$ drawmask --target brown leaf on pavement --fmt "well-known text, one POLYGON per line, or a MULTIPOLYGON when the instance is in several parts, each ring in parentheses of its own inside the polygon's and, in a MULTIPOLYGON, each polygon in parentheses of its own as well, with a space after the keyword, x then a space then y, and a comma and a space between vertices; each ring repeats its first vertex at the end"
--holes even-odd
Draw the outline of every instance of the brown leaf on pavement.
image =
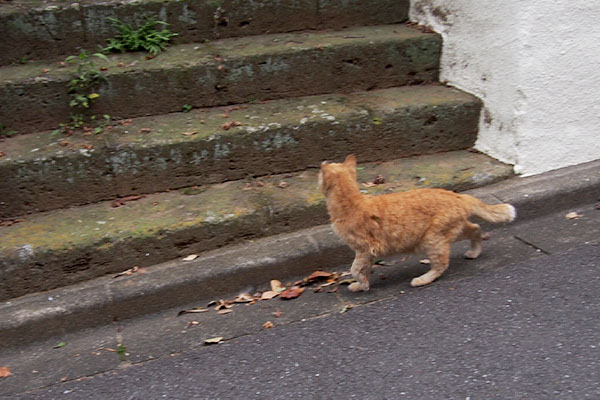
POLYGON ((285 290, 280 294, 280 298, 283 299, 294 299, 298 297, 304 292, 305 288, 303 287, 292 287, 292 288, 285 290))
POLYGON ((232 309, 222 309, 217 311, 217 314, 222 315, 230 313, 234 312, 233 311, 232 309))
POLYGON ((333 276, 333 274, 325 271, 318 270, 310 274, 307 278, 307 282, 310 283, 320 280, 324 280, 329 278, 333 276))
POLYGON ((283 181, 281 181, 278 185, 279 188, 285 188, 291 185, 290 184, 290 183, 283 181))
POLYGON ((270 283, 271 290, 279 293, 285 290, 285 288, 282 283, 278 280, 271 280, 270 283))
POLYGON ((182 259, 184 261, 192 261, 199 257, 197 254, 192 254, 187 256, 182 259))
POLYGON ((278 296, 280 293, 281 292, 270 290, 272 291, 267 291, 263 292, 260 298, 260 300, 269 300, 273 298, 278 296))
POLYGON ((233 300, 236 303, 248 303, 253 302, 257 299, 255 297, 247 293, 243 293, 239 295, 233 300))
POLYGON ((191 308, 193 309, 179 311, 178 316, 180 316, 187 313, 199 313, 208 312, 209 310, 210 309, 199 307, 194 307, 196 308, 191 308))
POLYGON ((5 366, 1 366, 3 367, 0 367, 0 378, 6 378, 12 375, 12 374, 9 368, 5 366))
POLYGON ((576 212, 570 212, 564 216, 568 219, 578 219, 582 217, 583 217, 583 215, 576 212))
POLYGON ((282 311, 278 308, 272 313, 276 318, 280 318, 283 314, 282 311))
POLYGON ((223 337, 219 336, 220 337, 215 337, 208 339, 207 338, 204 342, 205 345, 217 344, 220 343, 223 339, 223 337))
POLYGON ((220 300, 219 301, 214 303, 215 307, 215 310, 220 311, 218 310, 227 309, 233 308, 232 307, 231 301, 221 300, 220 300))
POLYGON ((274 327, 274 326, 273 322, 269 321, 266 322, 261 326, 265 329, 270 329, 274 327))

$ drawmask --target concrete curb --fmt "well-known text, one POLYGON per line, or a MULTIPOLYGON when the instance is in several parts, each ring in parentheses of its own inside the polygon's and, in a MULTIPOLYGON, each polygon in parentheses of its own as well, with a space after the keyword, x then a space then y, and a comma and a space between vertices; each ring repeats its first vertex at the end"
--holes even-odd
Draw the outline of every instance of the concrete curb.
MULTIPOLYGON (((317 268, 349 263, 353 253, 336 237, 328 226, 318 227, 258 240, 254 243, 241 245, 208 253, 193 261, 187 262, 177 260, 150 268, 146 274, 115 279, 102 278, 65 288, 22 297, 0 305, 0 342, 15 345, 109 323, 117 319, 131 318, 185 304, 213 298, 252 285, 263 285, 270 278, 286 279, 304 274, 317 268), (327 257, 327 266, 322 263, 323 257, 327 257)), ((467 192, 488 201, 510 201, 517 209, 521 221, 543 216, 550 212, 600 200, 600 160, 527 178, 516 178, 467 192)))

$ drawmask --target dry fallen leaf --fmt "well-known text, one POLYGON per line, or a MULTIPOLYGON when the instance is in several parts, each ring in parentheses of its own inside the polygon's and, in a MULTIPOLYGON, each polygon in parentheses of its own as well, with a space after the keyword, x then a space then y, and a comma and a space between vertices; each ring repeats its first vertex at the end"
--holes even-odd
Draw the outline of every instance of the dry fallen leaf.
POLYGON ((221 342, 223 339, 223 337, 212 337, 214 338, 206 339, 204 342, 205 345, 217 344, 221 342))
POLYGON ((183 310, 178 313, 178 316, 188 313, 199 313, 208 312, 209 310, 210 309, 200 307, 196 307, 188 310, 183 310))
POLYGON ((273 298, 278 296, 280 293, 281 292, 270 290, 272 291, 267 291, 263 292, 260 298, 260 300, 269 300, 273 298))
POLYGON ((578 219, 582 217, 583 217, 583 215, 576 212, 571 212, 567 214, 564 216, 568 219, 578 219))
POLYGON ((278 308, 272 313, 276 318, 280 318, 283 314, 282 311, 278 308))
POLYGON ((116 208, 125 205, 127 202, 134 201, 141 199, 145 197, 145 195, 131 195, 133 196, 128 196, 120 198, 115 199, 111 204, 111 207, 116 208))
POLYGON ((189 255, 183 258, 183 261, 190 261, 194 260, 199 257, 197 254, 193 254, 189 255))
POLYGON ((377 184, 370 182, 363 182, 362 185, 367 188, 369 188, 377 186, 377 184))
POLYGON ((182 134, 187 136, 191 136, 196 134, 197 133, 199 132, 195 131, 186 131, 188 132, 183 132, 182 134))
POLYGON ((233 127, 241 126, 242 124, 241 122, 234 120, 230 120, 232 121, 227 122, 221 126, 223 128, 221 129, 227 130, 231 129, 233 127))
POLYGON ((291 185, 290 184, 290 183, 283 181, 281 181, 278 185, 279 188, 285 188, 291 185))
POLYGON ((325 271, 318 270, 310 274, 307 278, 307 282, 311 283, 316 281, 318 280, 330 278, 333 274, 325 271))
POLYGON ((65 147, 69 145, 69 142, 65 140, 60 141, 58 144, 60 145, 58 146, 65 147))
POLYGON ((274 327, 274 326, 273 322, 269 321, 266 322, 261 326, 265 329, 269 329, 274 327))
POLYGON ((271 280, 270 283, 271 290, 279 293, 285 290, 285 288, 282 283, 278 280, 271 280))
POLYGON ((0 157, 4 157, 6 154, 5 153, 0 151, 0 157))
POLYGON ((227 314, 233 312, 233 310, 228 308, 224 309, 222 309, 217 311, 217 314, 222 315, 227 314))
POLYGON ((0 218, 0 227, 3 226, 11 226, 17 223, 24 222, 24 219, 11 219, 1 220, 0 218))
POLYGON ((213 304, 215 305, 215 310, 220 311, 218 310, 227 309, 233 308, 232 307, 231 301, 221 300, 217 301, 219 302, 211 302, 211 304, 209 304, 209 306, 213 304))
POLYGON ((153 130, 150 128, 143 128, 139 129, 138 133, 149 133, 153 130))
POLYGON ((239 295, 233 300, 236 303, 249 303, 255 301, 256 299, 255 297, 247 293, 243 293, 239 295))
POLYGON ((284 291, 280 293, 280 298, 283 299, 293 299, 298 297, 304 292, 305 288, 303 287, 292 287, 292 288, 285 290, 284 291))
POLYGON ((113 278, 117 278, 123 276, 129 276, 137 273, 138 274, 144 274, 147 272, 145 268, 137 266, 134 266, 134 267, 120 273, 116 274, 113 278))
POLYGON ((353 308, 353 305, 351 304, 348 304, 344 305, 344 306, 340 312, 340 313, 344 313, 348 311, 353 308))
POLYGON ((12 374, 9 368, 5 366, 1 366, 3 367, 0 367, 0 378, 6 378, 12 375, 12 374))
POLYGON ((374 180, 373 183, 377 185, 386 183, 385 182, 385 178, 381 175, 377 175, 374 180))

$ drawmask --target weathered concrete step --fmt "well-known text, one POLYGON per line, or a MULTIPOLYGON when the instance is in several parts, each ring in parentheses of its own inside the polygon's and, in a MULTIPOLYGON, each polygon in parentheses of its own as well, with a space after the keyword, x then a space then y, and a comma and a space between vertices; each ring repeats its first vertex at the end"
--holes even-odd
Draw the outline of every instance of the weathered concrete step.
MULTIPOLYGON (((326 223, 328 219, 323 198, 317 187, 317 168, 294 174, 273 176, 254 180, 241 180, 211 186, 194 194, 194 188, 173 192, 150 195, 115 208, 109 202, 33 215, 18 223, 0 228, 0 300, 67 285, 138 266, 147 266, 194 253, 198 253, 258 237, 281 233, 326 223)), ((511 176, 512 168, 480 154, 462 151, 401 159, 382 163, 360 165, 358 176, 359 182, 372 182, 377 175, 385 176, 385 184, 365 189, 372 193, 379 193, 431 186, 463 190, 485 185, 511 176)))
MULTIPOLYGON (((175 46, 151 60, 140 54, 112 55, 109 61, 99 61, 96 66, 105 69, 106 80, 101 81, 95 91, 99 95, 88 112, 124 118, 181 111, 183 106, 203 107, 242 103, 257 100, 382 88, 425 82, 437 81, 441 40, 437 34, 423 33, 404 24, 353 28, 332 32, 321 31, 257 36, 222 40, 201 44, 187 44, 175 46)), ((68 83, 73 77, 75 66, 60 67, 56 64, 31 63, 27 65, 0 68, 0 121, 4 126, 21 133, 57 127, 61 123, 70 121, 71 115, 81 111, 69 107, 68 83)))
POLYGON ((168 23, 171 31, 178 33, 175 43, 189 43, 222 38, 313 29, 338 29, 353 26, 399 23, 407 20, 409 0, 261 0, 257 1, 237 0, 168 0, 164 1, 142 0, 133 2, 117 0, 102 1, 86 0, 75 2, 67 2, 40 0, 12 0, 1 4, 0 12, 0 66, 27 60, 54 59, 78 52, 79 48, 95 49, 99 45, 106 45, 106 39, 114 36, 116 32, 107 17, 116 18, 127 24, 138 26, 144 22, 146 16, 153 16, 168 23))
POLYGON ((379 161, 414 155, 462 149, 472 146, 476 138, 480 107, 480 100, 459 90, 439 85, 428 85, 386 89, 342 95, 324 95, 280 100, 267 103, 201 110, 135 119, 123 126, 118 124, 103 134, 85 136, 80 133, 70 137, 45 133, 18 136, 5 140, 0 146, 5 155, 0 161, 0 218, 88 203, 124 196, 241 179, 247 177, 298 171, 310 166, 318 166, 323 159, 341 157, 354 152, 364 161, 379 161), (238 121, 242 125, 223 130, 231 121, 238 121))

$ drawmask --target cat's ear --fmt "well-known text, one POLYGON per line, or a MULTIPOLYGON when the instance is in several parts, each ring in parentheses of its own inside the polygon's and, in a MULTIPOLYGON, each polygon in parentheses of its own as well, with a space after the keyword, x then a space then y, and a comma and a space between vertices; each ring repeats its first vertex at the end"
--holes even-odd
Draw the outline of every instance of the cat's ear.
POLYGON ((344 162, 344 165, 350 167, 355 168, 356 166, 356 157, 352 154, 351 154, 347 156, 344 162))

